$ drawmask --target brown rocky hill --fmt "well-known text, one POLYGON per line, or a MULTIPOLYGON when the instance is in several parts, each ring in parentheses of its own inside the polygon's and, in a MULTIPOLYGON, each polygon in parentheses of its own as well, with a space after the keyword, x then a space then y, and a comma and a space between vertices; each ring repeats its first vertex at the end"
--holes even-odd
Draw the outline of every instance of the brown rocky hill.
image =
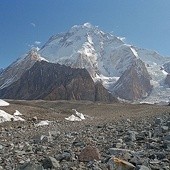
POLYGON ((150 83, 150 79, 151 79, 147 70, 144 63, 140 60, 139 59, 135 61, 129 69, 127 69, 116 83, 114 87, 115 90, 115 94, 119 97, 128 100, 136 100, 145 97, 150 93, 152 89, 152 85, 150 83))
POLYGON ((106 102, 117 101, 100 83, 95 84, 92 79, 88 72, 84 69, 77 69, 58 64, 50 63, 43 61, 40 62, 38 61, 28 70, 22 75, 20 79, 13 83, 11 85, 0 90, 0 98, 15 99, 22 99, 31 100, 35 99, 54 100, 83 100, 98 101, 102 101, 106 102))

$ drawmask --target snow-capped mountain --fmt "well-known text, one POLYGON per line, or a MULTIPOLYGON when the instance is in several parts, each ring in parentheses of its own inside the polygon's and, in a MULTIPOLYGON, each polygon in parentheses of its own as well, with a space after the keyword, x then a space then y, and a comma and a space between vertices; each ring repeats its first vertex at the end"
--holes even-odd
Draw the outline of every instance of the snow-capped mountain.
POLYGON ((39 54, 43 57, 47 59, 48 61, 68 65, 72 67, 79 68, 86 68, 94 79, 95 79, 97 75, 102 75, 107 77, 109 76, 113 77, 114 76, 119 76, 126 70, 128 66, 136 57, 134 54, 134 50, 130 46, 125 44, 121 39, 108 33, 105 33, 89 23, 85 23, 84 25, 74 26, 66 33, 59 34, 50 38, 48 42, 40 49, 39 54))
POLYGON ((20 78, 22 73, 31 67, 38 60, 44 59, 52 63, 57 63, 76 68, 85 68, 89 73, 95 82, 100 81, 112 94, 116 94, 117 97, 124 98, 131 100, 141 100, 144 102, 149 102, 168 101, 170 94, 170 90, 165 83, 165 80, 167 76, 168 68, 167 63, 170 62, 170 58, 166 58, 154 51, 139 48, 125 43, 122 39, 111 34, 101 31, 98 27, 94 26, 89 23, 84 23, 86 24, 73 26, 68 32, 55 35, 51 37, 39 51, 35 52, 37 57, 33 60, 30 60, 30 55, 27 55, 21 59, 15 62, 4 71, 0 76, 0 88, 2 89, 20 78), (125 96, 132 96, 127 98, 122 95, 121 89, 124 89, 125 96), (128 88, 126 82, 133 82, 133 86, 129 84, 128 88), (137 77, 133 78, 133 73, 137 77), (131 91, 131 95, 127 94, 131 91), (128 75, 132 72, 131 76, 128 75), (135 87, 135 93, 133 88, 135 87), (135 97, 134 94, 137 94, 135 97), (129 88, 131 88, 129 92, 129 88))

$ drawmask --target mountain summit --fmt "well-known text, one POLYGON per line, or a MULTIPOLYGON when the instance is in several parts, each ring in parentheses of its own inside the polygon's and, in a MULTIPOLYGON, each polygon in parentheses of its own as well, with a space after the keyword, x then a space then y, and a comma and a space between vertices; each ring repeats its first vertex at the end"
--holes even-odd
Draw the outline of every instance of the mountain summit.
POLYGON ((103 32, 97 27, 89 23, 86 23, 82 25, 76 25, 71 28, 67 32, 58 34, 51 37, 42 47, 39 51, 33 51, 37 57, 30 57, 30 54, 15 62, 6 69, 3 72, 0 76, 0 89, 7 87, 12 83, 18 80, 24 72, 33 66, 37 60, 45 60, 51 63, 57 63, 75 68, 85 68, 89 73, 94 82, 101 82, 105 88, 113 94, 120 98, 134 101, 138 100, 144 102, 151 102, 153 103, 161 101, 169 101, 170 91, 165 82, 167 75, 167 63, 170 62, 170 59, 164 57, 154 51, 139 48, 125 43, 122 39, 111 34, 103 32))

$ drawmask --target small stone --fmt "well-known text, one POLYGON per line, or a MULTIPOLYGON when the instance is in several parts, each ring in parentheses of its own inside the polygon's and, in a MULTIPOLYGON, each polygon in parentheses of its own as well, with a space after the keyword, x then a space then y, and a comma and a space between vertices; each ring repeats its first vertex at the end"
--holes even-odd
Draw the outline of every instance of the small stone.
POLYGON ((62 158, 67 161, 70 161, 71 159, 71 153, 66 151, 62 153, 62 158))
POLYGON ((96 147, 92 146, 86 146, 81 152, 79 156, 79 160, 83 162, 86 162, 96 160, 100 160, 101 157, 99 151, 96 147))
POLYGON ((32 119, 33 122, 36 122, 38 119, 35 115, 32 119))
POLYGON ((161 127, 162 129, 163 134, 164 133, 168 131, 169 127, 167 126, 163 126, 161 127))
POLYGON ((135 157, 132 158, 129 162, 133 164, 134 165, 141 165, 142 163, 140 159, 139 158, 135 156, 135 157))
POLYGON ((59 168, 60 166, 59 162, 54 158, 53 157, 49 157, 51 161, 53 166, 51 167, 55 168, 59 168))
POLYGON ((138 133, 134 131, 130 131, 128 132, 130 137, 131 141, 135 141, 136 140, 136 136, 138 133))
POLYGON ((61 135, 60 131, 49 131, 49 137, 50 135, 52 139, 53 137, 53 140, 57 140, 57 138, 61 135))
POLYGON ((118 139, 118 143, 123 143, 123 140, 122 139, 118 139))
POLYGON ((4 148, 2 147, 4 146, 0 145, 0 150, 4 148))
POLYGON ((18 163, 23 164, 26 162, 22 160, 18 163))
POLYGON ((83 143, 80 139, 76 138, 73 143, 73 146, 78 147, 80 147, 85 146, 84 141, 83 143))
POLYGON ((149 170, 151 169, 147 167, 143 165, 142 165, 139 170, 149 170))
POLYGON ((166 125, 170 128, 170 121, 167 121, 166 125))
POLYGON ((135 166, 132 164, 126 161, 113 157, 108 161, 108 166, 109 170, 135 170, 135 166))
POLYGON ((54 158, 52 157, 48 157, 44 159, 42 163, 42 166, 46 169, 50 168, 49 169, 55 168, 59 168, 60 166, 59 162, 54 158))
POLYGON ((127 153, 123 154, 123 157, 126 161, 131 159, 132 155, 130 153, 126 152, 127 153))
POLYGON ((122 143, 116 143, 116 148, 121 148, 123 146, 122 143))
POLYGON ((38 144, 41 143, 41 135, 35 135, 37 136, 33 136, 32 139, 32 140, 34 144, 38 144))
POLYGON ((167 141, 170 141, 170 134, 166 135, 163 139, 167 141))
POLYGON ((131 123, 131 120, 129 119, 125 120, 129 123, 131 123))
POLYGON ((60 162, 64 160, 68 161, 72 160, 72 156, 70 152, 69 151, 65 151, 61 154, 55 155, 55 158, 60 162))
POLYGON ((156 125, 160 125, 162 123, 162 119, 160 118, 156 118, 155 123, 156 125))
POLYGON ((166 157, 165 153, 161 152, 157 153, 156 154, 158 160, 162 160, 162 159, 166 158, 166 157))
POLYGON ((29 162, 30 163, 26 163, 16 168, 15 170, 43 170, 43 167, 41 165, 37 165, 29 162))

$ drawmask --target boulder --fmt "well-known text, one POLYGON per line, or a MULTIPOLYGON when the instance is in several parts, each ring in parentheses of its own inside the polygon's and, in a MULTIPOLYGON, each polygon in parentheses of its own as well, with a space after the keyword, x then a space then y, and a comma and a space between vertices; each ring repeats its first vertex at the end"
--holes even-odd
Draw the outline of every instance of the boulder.
POLYGON ((84 162, 86 162, 96 160, 100 160, 101 156, 98 149, 96 147, 92 146, 86 146, 81 152, 79 156, 79 161, 84 162))

